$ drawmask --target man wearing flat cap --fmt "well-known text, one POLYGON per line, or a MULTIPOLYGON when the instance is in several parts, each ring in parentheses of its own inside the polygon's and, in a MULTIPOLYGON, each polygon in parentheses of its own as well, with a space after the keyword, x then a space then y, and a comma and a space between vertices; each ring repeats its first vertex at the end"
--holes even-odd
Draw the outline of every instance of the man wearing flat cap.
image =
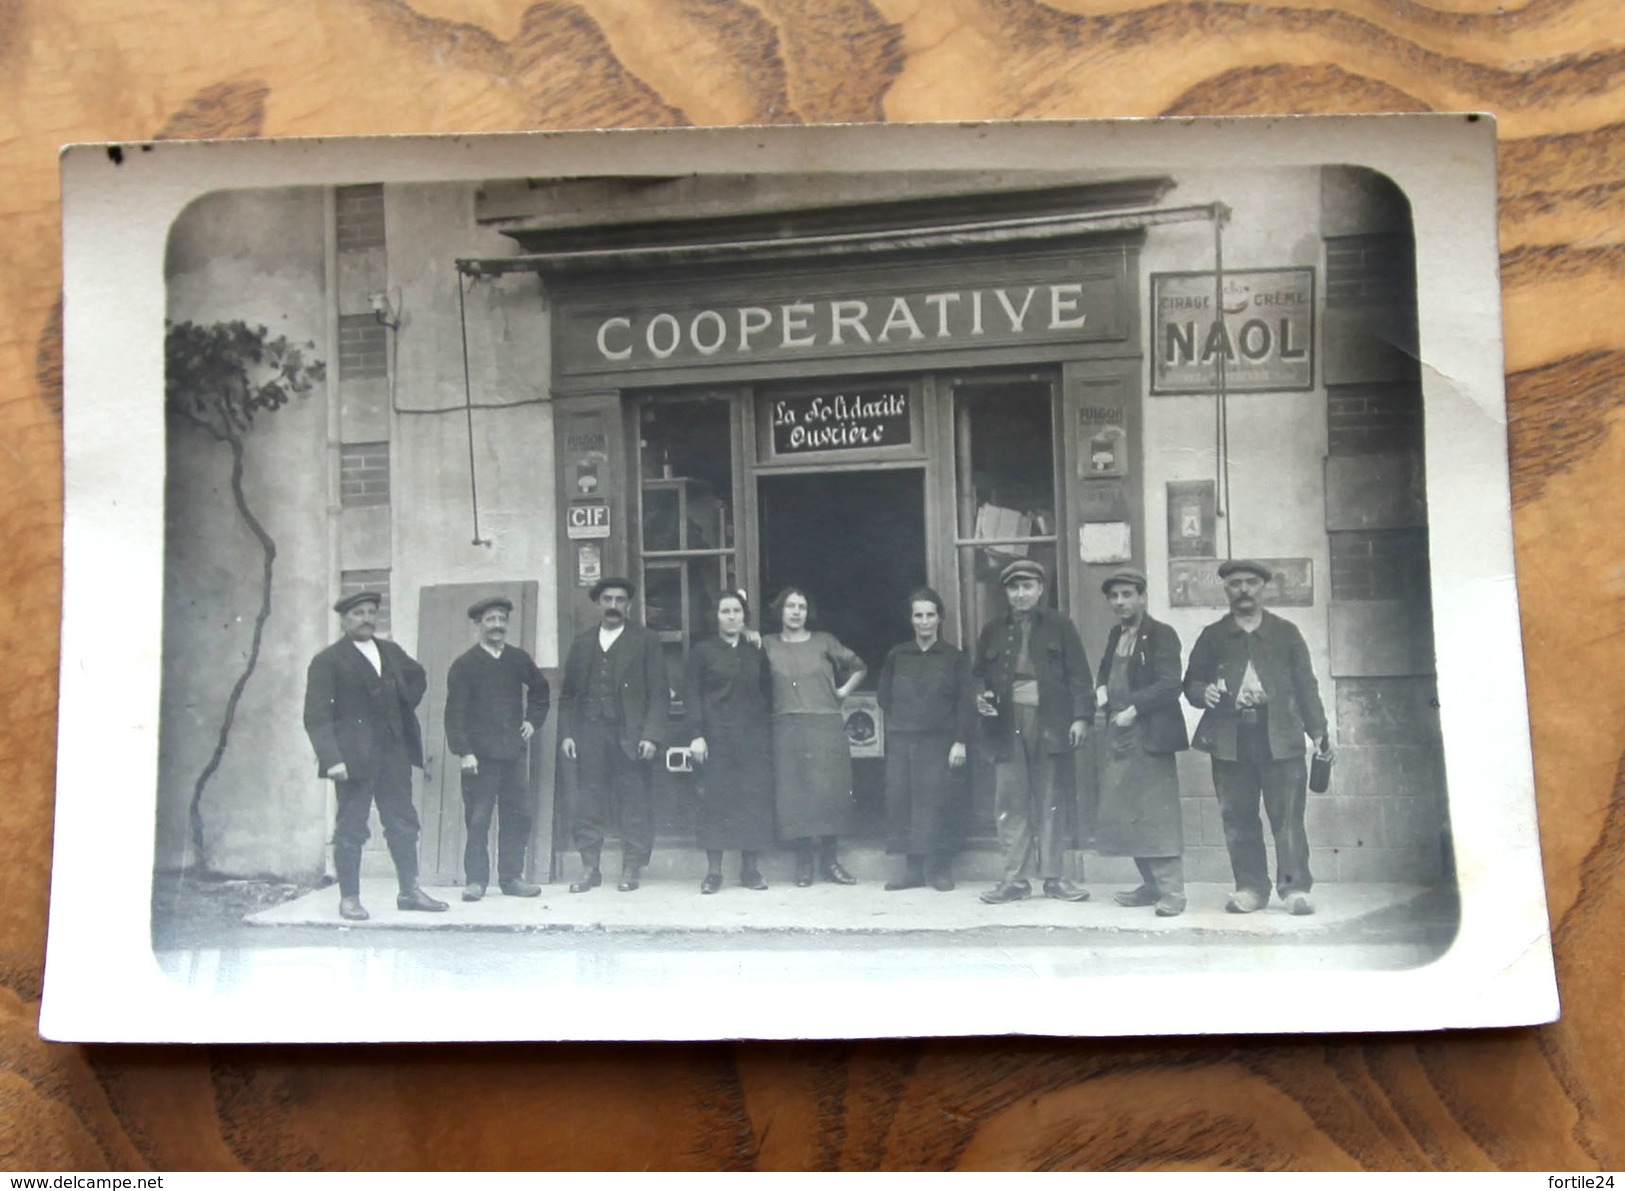
POLYGON ((1102 855, 1133 857, 1142 879, 1139 888, 1114 894, 1117 904, 1132 907, 1154 906, 1157 916, 1170 917, 1182 913, 1186 905, 1182 859, 1183 841, 1176 754, 1188 747, 1188 736, 1181 706, 1181 643, 1174 629, 1147 614, 1147 578, 1140 570, 1125 567, 1109 575, 1100 586, 1118 622, 1109 632, 1097 677, 1096 699, 1103 722, 1100 795, 1095 826, 1095 849, 1102 855))
POLYGON ((1228 615, 1203 630, 1194 646, 1184 680, 1186 701, 1203 711, 1192 746, 1210 754, 1215 788, 1236 885, 1226 909, 1236 913, 1251 913, 1269 904, 1271 886, 1259 812, 1261 798, 1276 848, 1275 890, 1293 915, 1313 914, 1309 849, 1305 827, 1306 785, 1305 740, 1314 740, 1319 755, 1330 759, 1332 750, 1326 716, 1304 639, 1296 626, 1263 608, 1261 594, 1273 575, 1267 566, 1254 560, 1226 560, 1218 568, 1231 609, 1228 615))
POLYGON ((489 835, 493 814, 498 822, 497 875, 502 894, 514 897, 538 897, 541 887, 522 878, 533 818, 526 774, 527 744, 544 723, 550 707, 549 684, 528 653, 506 641, 512 602, 503 596, 493 596, 476 601, 467 611, 478 630, 479 642, 453 661, 448 674, 444 722, 448 751, 461 757, 461 783, 467 835, 464 859, 464 902, 482 899, 490 881, 489 835))
POLYGON ((347 920, 360 921, 370 917, 360 901, 360 869, 371 807, 376 804, 398 880, 397 908, 410 911, 445 911, 448 905, 429 896, 418 884, 419 820, 412 801, 412 769, 423 765, 421 733, 415 711, 426 690, 425 669, 394 642, 374 637, 380 594, 368 591, 346 596, 333 606, 341 618, 342 638, 317 654, 308 667, 303 722, 318 759, 318 774, 335 782, 337 807, 333 846, 340 893, 340 915, 347 920))
POLYGON ((1038 562, 1021 558, 1005 567, 1000 577, 1009 605, 1008 613, 988 623, 979 636, 973 673, 981 691, 975 703, 995 766, 995 813, 1004 873, 996 886, 979 897, 990 905, 1011 902, 1030 896, 1032 876, 1042 879, 1044 896, 1066 901, 1086 901, 1090 893, 1062 876, 1062 859, 1068 840, 1067 800, 1073 796, 1068 754, 1082 745, 1095 706, 1091 675, 1079 634, 1070 619, 1044 606, 1047 573, 1038 562))
POLYGON ((607 833, 619 829, 622 853, 621 892, 638 889, 641 869, 649 862, 655 835, 651 784, 652 764, 666 735, 670 698, 665 661, 658 637, 630 621, 628 613, 637 588, 626 578, 605 578, 590 588, 589 597, 599 608, 600 623, 577 636, 569 648, 564 671, 559 730, 561 752, 577 766, 573 836, 583 864, 583 875, 569 887, 572 893, 583 893, 601 884, 601 852, 607 833))

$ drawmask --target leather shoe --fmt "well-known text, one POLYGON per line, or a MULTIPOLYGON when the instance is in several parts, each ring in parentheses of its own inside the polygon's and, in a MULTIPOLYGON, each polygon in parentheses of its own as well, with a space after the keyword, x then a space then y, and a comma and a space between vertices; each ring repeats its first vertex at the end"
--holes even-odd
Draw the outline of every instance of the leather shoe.
POLYGON ((1121 891, 1114 894, 1114 900, 1118 905, 1126 907, 1142 907, 1156 904, 1158 899, 1156 891, 1146 885, 1142 885, 1131 891, 1121 891))
POLYGON ((802 859, 798 858, 796 867, 795 884, 799 887, 809 887, 813 884, 814 874, 813 865, 810 858, 802 859))
POLYGON ((1182 895, 1162 895, 1155 903, 1155 915, 1159 917, 1172 917, 1180 915, 1186 908, 1186 898, 1182 895))
POLYGON ((531 898, 539 896, 542 890, 540 885, 520 879, 510 879, 500 883, 501 892, 507 897, 531 898))
POLYGON ((339 912, 341 918, 351 921, 366 921, 371 917, 362 905, 358 897, 340 897, 339 912))
POLYGON ((1296 916, 1305 916, 1314 914, 1314 906, 1309 896, 1304 893, 1295 893, 1288 896, 1286 900, 1290 913, 1296 916))
POLYGON ((942 868, 931 879, 930 884, 936 891, 945 892, 953 891, 956 887, 950 871, 946 868, 942 868))
POLYGON ((915 872, 908 872, 900 879, 888 882, 884 886, 885 891, 899 891, 925 887, 926 883, 922 874, 915 872))
POLYGON ((757 891, 766 890, 768 885, 760 872, 755 869, 741 870, 739 881, 740 885, 747 890, 757 891))
POLYGON ((700 890, 702 894, 716 894, 722 886, 723 879, 720 873, 708 873, 702 883, 700 890))
POLYGON ((468 882, 462 892, 461 900, 465 902, 478 902, 485 896, 486 886, 476 882, 468 882))
POLYGON ((569 886, 569 893, 583 893, 602 885, 601 870, 595 867, 585 871, 581 877, 569 886))
POLYGON ((1003 904, 1025 899, 1031 895, 1031 885, 1025 879, 1016 881, 1001 881, 993 889, 979 894, 980 901, 989 904, 1003 904))
POLYGON ((1090 892, 1067 879, 1045 879, 1042 892, 1046 898, 1076 903, 1089 900, 1090 892))
POLYGON ((1266 900, 1251 890, 1238 890, 1229 897, 1226 906, 1227 912, 1241 914, 1252 913, 1262 908, 1266 900))
POLYGON ((621 878, 617 886, 618 890, 622 892, 636 891, 640 886, 640 866, 628 865, 623 867, 621 878))
POLYGON ((397 909, 405 911, 441 912, 449 909, 448 903, 433 898, 418 886, 409 891, 400 893, 397 898, 397 909))
POLYGON ((833 861, 823 866, 823 876, 830 882, 842 885, 853 885, 857 884, 857 879, 849 873, 837 862, 833 861))

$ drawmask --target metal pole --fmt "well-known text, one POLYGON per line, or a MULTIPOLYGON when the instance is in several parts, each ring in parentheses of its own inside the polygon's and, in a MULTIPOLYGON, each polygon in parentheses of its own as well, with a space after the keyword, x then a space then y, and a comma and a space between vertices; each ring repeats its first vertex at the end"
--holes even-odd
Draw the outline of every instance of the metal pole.
POLYGON ((1216 384, 1215 425, 1216 460, 1216 516, 1224 524, 1225 558, 1233 555, 1230 512, 1226 351, 1229 340, 1226 326, 1223 295, 1224 266, 1223 257, 1222 228, 1229 215, 1228 207, 1215 203, 1213 209, 1215 276, 1214 287, 1215 309, 1214 334, 1218 340, 1216 384))
POLYGON ((472 416, 471 380, 466 317, 466 290, 460 273, 458 280, 463 367, 465 388, 465 412, 466 416, 473 534, 472 544, 476 546, 491 544, 480 533, 477 492, 476 468, 472 416))

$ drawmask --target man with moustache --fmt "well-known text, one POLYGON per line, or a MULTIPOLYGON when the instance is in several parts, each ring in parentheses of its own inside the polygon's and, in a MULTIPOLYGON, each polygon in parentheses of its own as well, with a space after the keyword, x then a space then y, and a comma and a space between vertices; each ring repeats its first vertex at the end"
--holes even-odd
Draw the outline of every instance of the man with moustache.
POLYGON ((1140 887, 1113 895, 1119 905, 1133 907, 1154 906, 1156 916, 1173 917, 1186 908, 1182 859, 1183 841, 1176 754, 1189 746, 1181 704, 1180 640, 1174 629, 1147 614, 1147 578, 1142 571, 1125 567, 1107 576, 1101 587, 1118 622, 1109 633, 1097 677, 1097 702, 1104 720, 1100 796, 1095 828, 1095 848, 1101 855, 1132 856, 1142 878, 1140 887))
POLYGON ((522 878, 525 854, 531 833, 532 815, 525 771, 528 742, 545 721, 550 705, 549 683, 527 653, 506 641, 512 601, 495 595, 475 602, 467 614, 479 627, 479 642, 452 662, 448 675, 444 724, 449 752, 461 756, 461 784, 465 810, 464 902, 480 901, 490 881, 489 833, 493 815, 498 825, 497 868, 499 887, 506 897, 537 897, 542 887, 522 878))
POLYGON ((975 702, 995 764, 995 812, 1004 873, 996 887, 979 895, 983 903, 1002 904, 1029 897, 1032 874, 1042 878, 1044 896, 1073 903, 1088 900, 1089 892, 1061 876, 1067 821, 1065 799, 1071 796, 1067 754, 1082 746, 1094 708, 1092 677, 1078 632, 1068 617, 1042 606, 1047 576, 1042 564, 1021 558, 1005 567, 1000 577, 1009 605, 1009 613, 990 622, 980 634, 973 673, 981 688, 975 702))
POLYGON ((317 654, 308 667, 303 723, 318 758, 318 774, 335 782, 337 809, 333 843, 342 917, 355 922, 370 918, 359 898, 360 869, 371 807, 376 803, 398 880, 397 908, 406 911, 446 911, 448 904, 428 896, 419 886, 418 845, 420 823, 412 801, 412 769, 423 765, 421 734, 415 711, 427 688, 425 669, 394 642, 374 637, 381 595, 368 590, 342 598, 333 607, 340 616, 343 637, 317 654))
POLYGON ((1306 785, 1305 738, 1314 740, 1318 755, 1330 760, 1332 749, 1326 716, 1304 638, 1295 626, 1261 607, 1261 595, 1273 572, 1255 560, 1227 560, 1219 568, 1231 613, 1204 629, 1194 646, 1183 682, 1187 702, 1203 711, 1192 746, 1211 755, 1212 772, 1236 887, 1226 906, 1232 913, 1251 913, 1269 904, 1271 888, 1259 811, 1261 797, 1276 846, 1275 890, 1293 915, 1313 914, 1309 849, 1305 827, 1306 785))
POLYGON ((642 869, 650 860, 655 832, 650 769, 666 733, 670 701, 665 662, 658 637, 628 620, 628 611, 637 588, 628 578, 605 578, 590 588, 589 597, 600 609, 600 623, 575 637, 565 663, 560 717, 561 751, 578 769, 573 834, 584 868, 581 878, 569 886, 571 893, 583 893, 601 884, 600 857, 607 831, 619 829, 622 853, 621 892, 637 890, 642 869))

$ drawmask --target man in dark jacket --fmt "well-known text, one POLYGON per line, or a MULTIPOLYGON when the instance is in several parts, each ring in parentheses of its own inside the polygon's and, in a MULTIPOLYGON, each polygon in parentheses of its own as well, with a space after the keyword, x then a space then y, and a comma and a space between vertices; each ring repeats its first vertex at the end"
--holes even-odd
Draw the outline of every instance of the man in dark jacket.
POLYGON ((1158 917, 1182 914, 1186 904, 1182 861, 1183 833, 1176 754, 1189 746, 1181 704, 1180 640, 1174 629, 1147 614, 1147 580, 1144 572, 1126 567, 1106 577, 1101 587, 1118 622, 1109 633, 1097 677, 1097 701, 1103 721, 1100 798, 1095 827, 1095 847, 1100 854, 1132 856, 1143 880, 1138 888, 1113 895, 1120 906, 1154 906, 1158 917))
POLYGON ((1062 856, 1067 843, 1066 799, 1072 797, 1068 754, 1082 745, 1095 706, 1091 675, 1077 629, 1067 617, 1042 606, 1047 577, 1042 565, 1023 558, 1006 566, 1000 576, 1010 611, 986 625, 979 637, 973 673, 981 690, 975 702, 995 764, 995 811, 1004 872, 995 888, 980 895, 984 903, 1001 904, 1030 896, 1033 872, 1042 879, 1044 896, 1067 901, 1087 901, 1088 891, 1061 877, 1062 856))
POLYGON ((1332 756, 1327 720, 1305 642, 1297 627, 1262 608, 1261 595, 1273 572, 1264 564, 1250 560, 1228 560, 1218 567, 1232 611, 1203 630, 1194 646, 1184 680, 1186 701, 1204 711, 1192 747, 1208 752, 1237 889, 1226 906, 1233 913, 1251 913, 1268 904, 1271 889, 1259 810, 1261 796, 1276 844, 1276 890, 1293 915, 1313 914, 1309 852, 1305 826, 1306 787, 1305 738, 1314 739, 1319 756, 1332 756))
POLYGON ((429 896, 419 887, 417 847, 420 825, 412 800, 412 769, 423 765, 421 734, 415 711, 427 688, 424 668, 395 643, 374 636, 380 593, 361 591, 335 603, 345 636, 316 655, 308 667, 303 723, 318 758, 318 774, 335 782, 337 806, 333 856, 340 889, 340 914, 348 920, 361 921, 369 917, 359 898, 361 854, 367 838, 370 807, 376 803, 399 881, 398 909, 416 911, 445 911, 448 905, 429 896))
POLYGON ((526 651, 505 642, 513 602, 501 596, 478 600, 467 613, 479 627, 480 641, 454 661, 448 673, 444 721, 448 750, 461 757, 461 782, 467 834, 464 862, 464 902, 482 899, 490 879, 489 836, 493 813, 498 821, 498 881, 505 896, 536 897, 542 888, 522 878, 525 854, 531 833, 532 815, 526 772, 527 743, 547 717, 550 703, 549 684, 526 651))
POLYGON ((578 635, 570 646, 565 664, 560 717, 561 752, 578 767, 573 836, 584 866, 583 876, 569 887, 571 892, 584 892, 601 884, 600 859, 606 832, 619 826, 622 854, 621 892, 639 888, 641 868, 649 862, 655 833, 650 768, 665 737, 671 696, 660 640, 640 626, 629 623, 628 610, 637 589, 627 578, 607 578, 594 585, 588 595, 600 610, 600 624, 578 635))

